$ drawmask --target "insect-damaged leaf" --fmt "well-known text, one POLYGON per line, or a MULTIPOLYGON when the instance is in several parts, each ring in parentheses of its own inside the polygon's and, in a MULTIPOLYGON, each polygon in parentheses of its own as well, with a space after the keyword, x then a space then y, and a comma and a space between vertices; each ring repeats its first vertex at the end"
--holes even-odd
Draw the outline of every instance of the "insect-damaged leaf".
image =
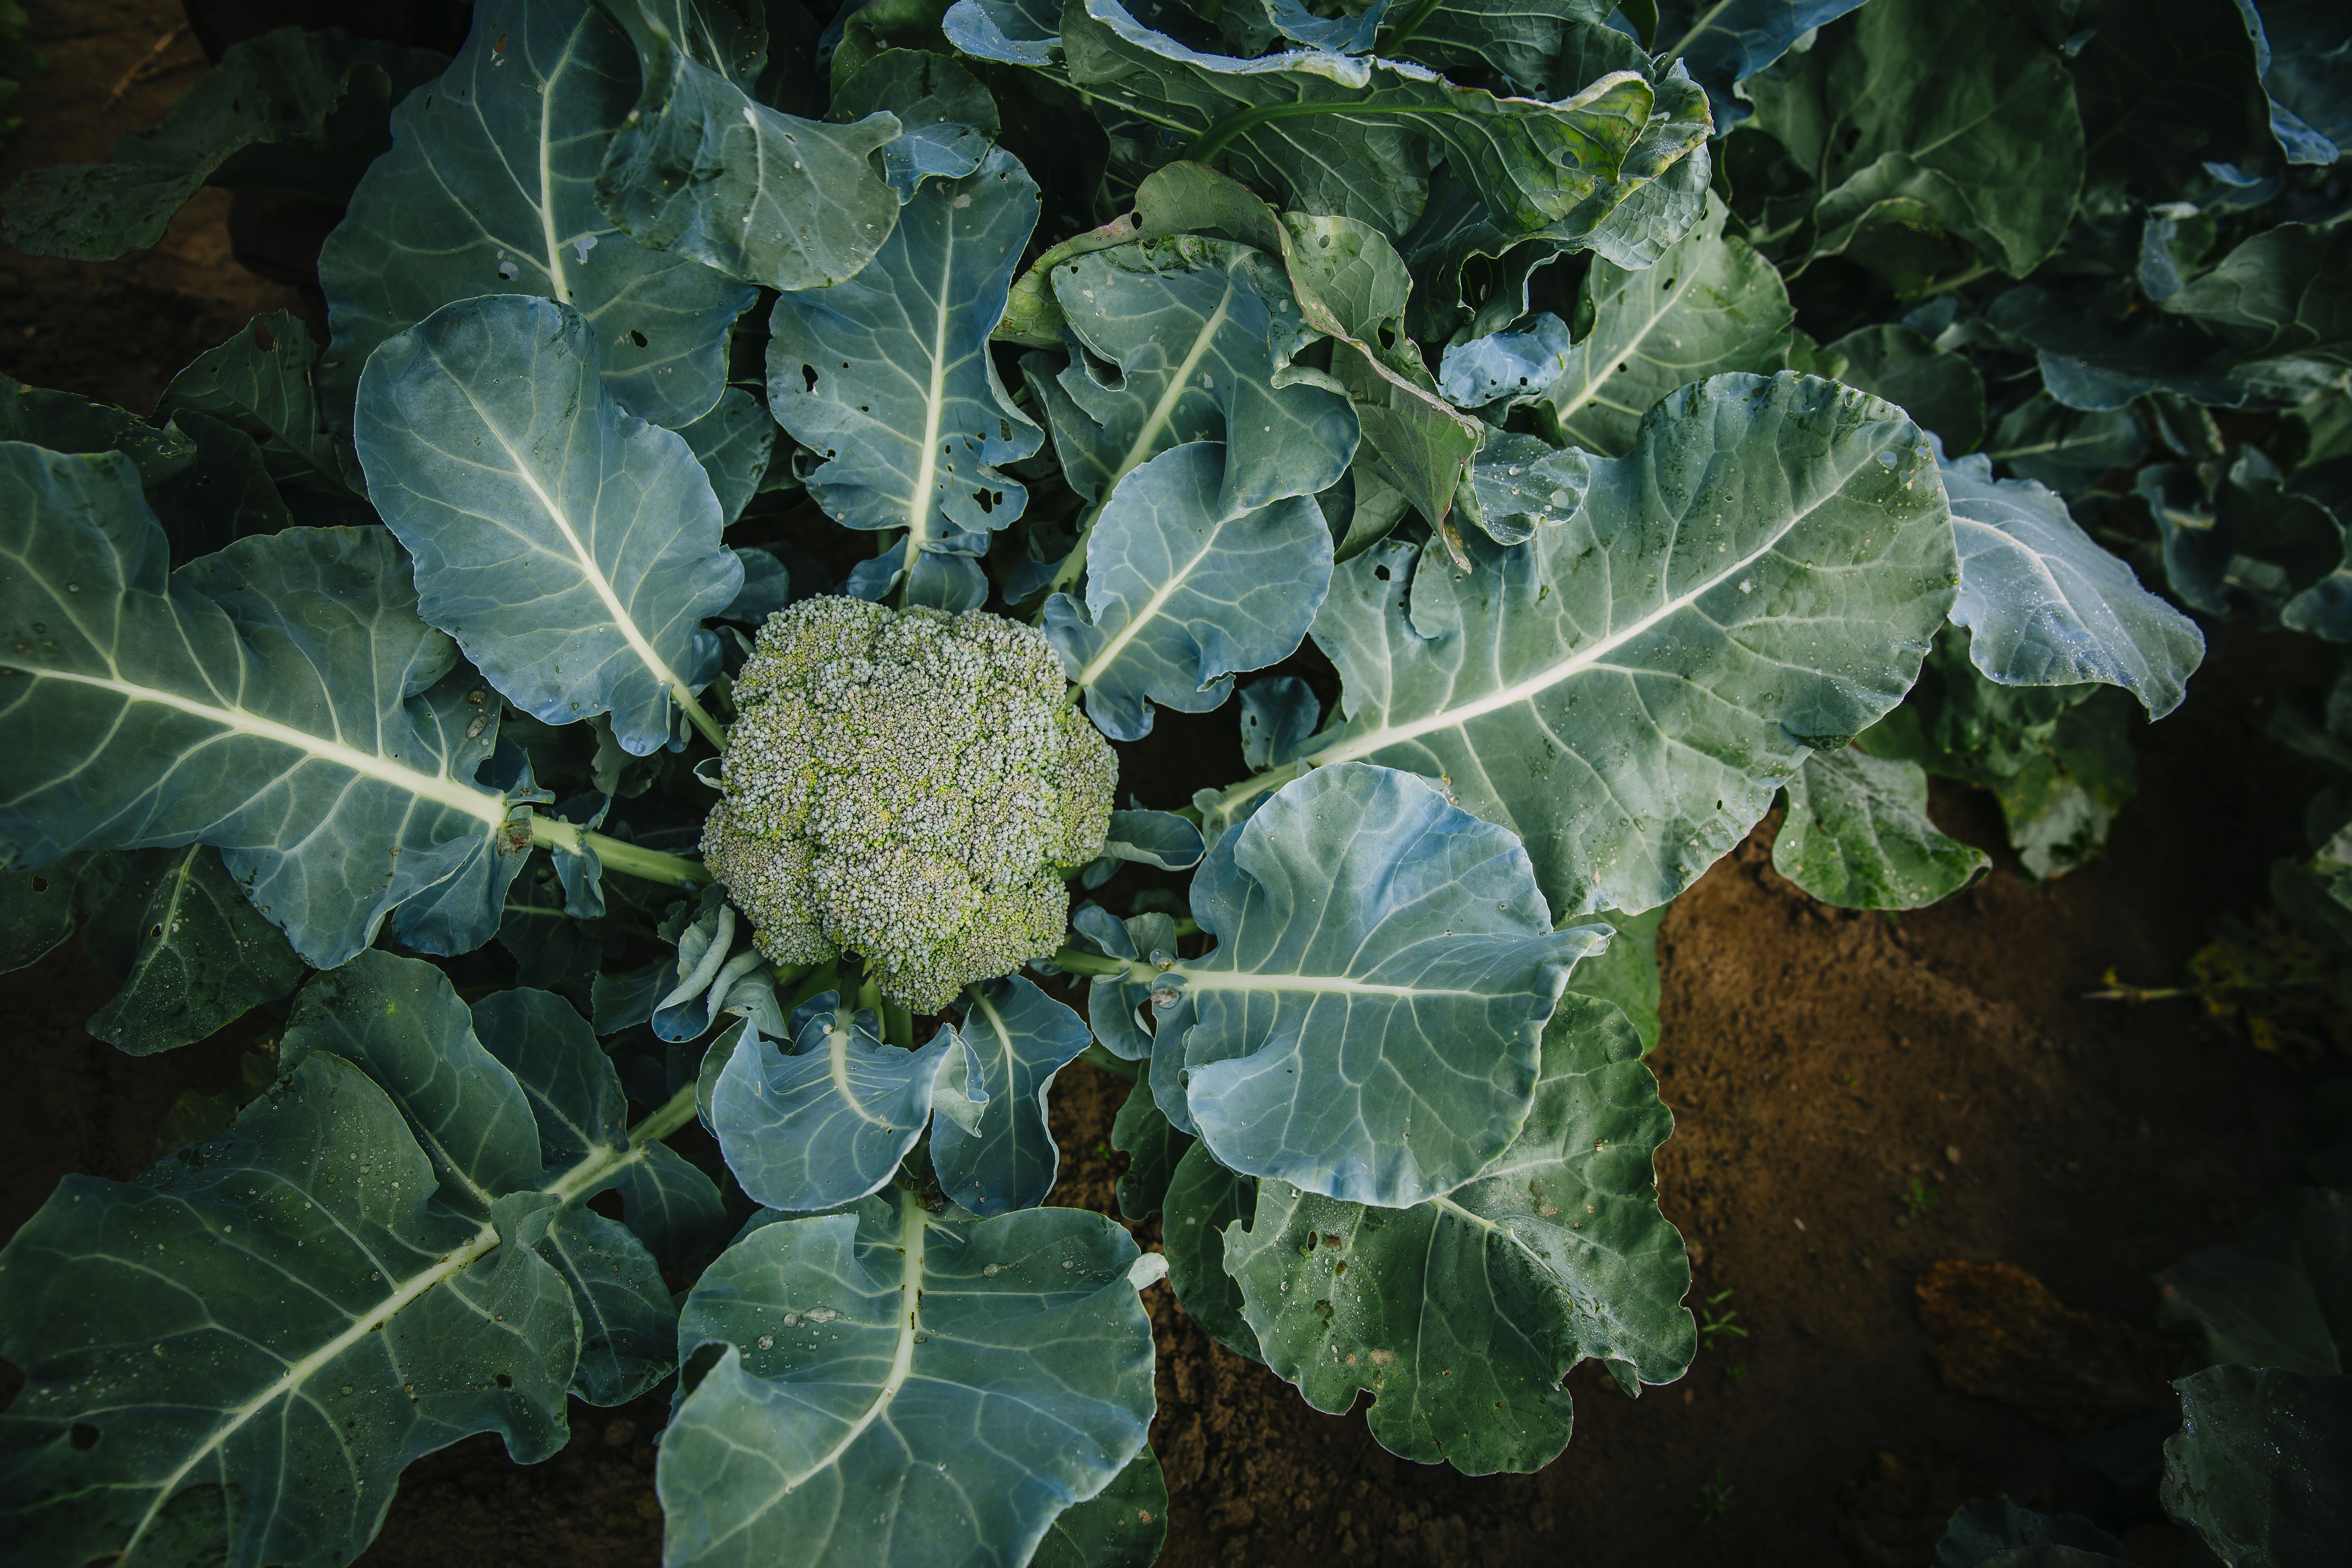
POLYGON ((1374 1394, 1367 1423, 1383 1447, 1421 1463, 1448 1462, 1467 1474, 1535 1470, 1559 1455, 1570 1434, 1570 1397, 1561 1382, 1576 1362, 1598 1356, 1628 1389, 1680 1377, 1696 1351, 1696 1326, 1682 1301, 1691 1277, 1680 1236, 1658 1211, 1652 1156, 1672 1126, 1633 1028, 1610 1003, 1566 997, 1545 1030, 1533 1107, 1517 1139, 1467 1186, 1408 1209, 1375 1208, 1314 1195, 1279 1180, 1260 1183, 1254 1219, 1224 1229, 1225 1261, 1268 1364, 1321 1410, 1346 1411, 1360 1390, 1374 1394))
POLYGON ((1772 848, 1774 868, 1822 901, 1848 908, 1905 910, 1932 904, 1969 885, 1990 864, 1984 853, 1939 832, 1927 814, 1927 786, 1925 772, 1914 762, 1879 759, 1850 748, 1816 752, 1788 783, 1788 811, 1772 848))
POLYGON ((205 183, 280 191, 331 205, 341 203, 369 162, 385 148, 384 111, 418 83, 430 80, 445 64, 437 54, 352 37, 340 29, 282 28, 231 44, 215 65, 152 128, 118 141, 104 164, 61 164, 26 174, 5 195, 8 243, 29 254, 104 260, 158 243, 173 216, 205 183))
POLYGON ((348 426, 352 392, 374 347, 453 301, 496 294, 544 297, 580 311, 596 340, 602 371, 614 397, 636 416, 673 426, 698 418, 717 402, 725 382, 724 348, 732 323, 754 300, 756 290, 682 254, 646 248, 624 233, 597 207, 593 182, 607 144, 636 97, 636 65, 626 38, 581 0, 498 0, 478 7, 467 43, 441 79, 413 94, 393 113, 394 148, 372 165, 319 258, 333 339, 319 372, 328 417, 340 431, 348 426))
POLYGON ((767 367, 770 405, 784 428, 823 460, 806 476, 811 495, 835 520, 856 529, 908 531, 898 570, 910 571, 924 552, 971 556, 986 549, 988 534, 1022 515, 1027 490, 997 468, 1036 452, 1043 432, 1009 399, 987 350, 1038 209, 1036 186, 1013 155, 993 149, 965 179, 929 181, 908 204, 873 263, 846 283, 779 297, 772 320, 767 367))

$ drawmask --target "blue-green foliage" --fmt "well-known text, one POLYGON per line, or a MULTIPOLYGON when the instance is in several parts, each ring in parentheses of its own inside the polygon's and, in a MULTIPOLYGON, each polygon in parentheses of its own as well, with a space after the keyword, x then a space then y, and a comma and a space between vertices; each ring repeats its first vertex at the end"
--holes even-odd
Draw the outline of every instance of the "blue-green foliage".
MULTIPOLYGON (((409 1459, 478 1431, 531 1461, 562 1446, 567 1395, 616 1404, 677 1381, 657 1470, 668 1563, 1148 1563, 1170 1506, 1150 1451, 1153 1263, 1112 1220, 1057 1206, 1056 1075, 1118 1072, 1122 1213, 1158 1215, 1185 1319, 1337 1411, 1369 1392, 1370 1434, 1400 1455, 1483 1472, 1546 1464, 1568 1438, 1568 1370, 1595 1356, 1629 1389, 1680 1375, 1695 1343, 1682 1240, 1657 1211, 1657 934, 1665 905, 1789 799, 1774 864, 1835 902, 1912 908, 1980 876, 1986 858, 1928 821, 1926 771, 1994 790, 2027 870, 2053 876, 2095 855, 2130 792, 2129 696, 2158 718, 2183 700, 2203 634, 2170 604, 2352 642, 2352 297, 2337 156, 2352 122, 2340 9, 2287 0, 1676 3, 999 0, 851 8, 824 34, 726 0, 483 0, 454 60, 294 31, 249 42, 104 165, 34 174, 6 205, 20 246, 89 257, 149 243, 203 182, 344 205, 320 258, 330 342, 285 311, 257 319, 177 376, 151 416, 0 384, 0 963, 31 963, 75 934, 125 984, 91 1026, 132 1053, 173 1048, 292 993, 270 1085, 225 1130, 130 1184, 72 1177, 0 1256, 0 1349, 29 1379, 0 1423, 0 1528, 33 1563, 341 1564, 365 1548, 409 1459), (932 776, 925 742, 882 721, 910 683, 982 710, 1019 660, 1045 689, 999 754, 958 742, 955 793, 882 783, 865 799, 728 737, 769 676, 831 695, 827 735, 883 781, 932 776), (1003 965, 923 1017, 890 1000, 876 931, 1003 965), (817 595, 887 600, 856 657, 793 651, 817 595), (1026 974, 957 909, 1042 910, 1026 974), (719 886, 701 843, 719 800, 748 828, 719 886)), ((2231 1256, 2183 1264, 2179 1306, 2221 1356, 2269 1350, 2182 1388, 2208 1419, 2175 1453, 2171 1506, 2234 1553, 2305 1528, 2263 1503, 2262 1445, 2340 1405, 2340 1214, 2314 1198, 2231 1256), (2301 1317, 2258 1322, 2231 1271, 2271 1278, 2301 1317)), ((2331 806, 2281 895, 2326 941, 2352 930, 2352 845, 2331 806)), ((1968 1542, 2098 1548, 2000 1515, 1968 1542)), ((2324 714, 2299 739, 2334 766, 2352 752, 2324 714)))

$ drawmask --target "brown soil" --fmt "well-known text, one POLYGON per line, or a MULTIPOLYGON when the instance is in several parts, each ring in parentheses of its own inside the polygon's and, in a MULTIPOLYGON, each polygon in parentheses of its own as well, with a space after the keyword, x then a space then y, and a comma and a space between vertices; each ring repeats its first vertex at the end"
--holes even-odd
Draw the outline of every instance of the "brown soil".
MULTIPOLYGON (((1396 1460, 1372 1444, 1360 1417, 1318 1415, 1266 1371, 1213 1346, 1155 1289, 1160 1414, 1152 1436, 1172 1489, 1170 1564, 1924 1563, 1953 1505, 1988 1492, 2100 1516, 2149 1564, 2176 1562, 2182 1539, 2158 1522, 2150 1487, 2115 1487, 2069 1454, 2075 1434, 2164 1398, 2148 1351, 2155 1268, 2228 1234, 2294 1176, 2305 1133, 2298 1107, 2320 1067, 2262 1055, 2183 1003, 2132 1009, 2082 999, 2110 966, 2140 982, 2169 982, 2223 913, 2261 909, 2268 862, 2296 848, 2299 810, 2319 782, 2261 734, 2275 695, 2310 672, 2295 642, 2223 628, 2184 709, 2141 738, 2142 786, 2104 860, 2054 885, 2027 884, 2005 858, 1991 879, 1938 909, 1895 917, 1828 910, 1795 891, 1769 868, 1769 824, 1675 905, 1662 936, 1664 1043, 1653 1060, 1679 1125, 1659 1163, 1664 1207, 1690 1240, 1699 1303, 1747 1331, 1713 1333, 1688 1378, 1630 1402, 1589 1367, 1573 1374, 1580 1428, 1565 1457, 1538 1476, 1471 1479, 1396 1460), (1929 1334, 1917 1284, 1948 1260, 2011 1268, 1940 1271, 1927 1283, 1929 1334), (2042 1368, 2077 1368, 2053 1395, 2042 1368)), ((575 1405, 572 1444, 543 1467, 513 1468, 490 1438, 468 1440, 411 1469, 368 1564, 627 1566, 659 1560, 649 1440, 664 1417, 666 1392, 616 1412, 575 1405)), ((147 408, 178 364, 289 295, 230 266, 218 194, 207 193, 155 250, 100 268, 0 254, 0 372, 147 408)), ((152 1158, 155 1129, 180 1090, 229 1089, 245 1034, 136 1061, 80 1032, 108 983, 72 945, 0 983, 0 1012, 24 1069, 0 1119, 0 1227, 12 1232, 67 1171, 129 1179, 152 1158)), ((100 158, 113 137, 152 121, 194 75, 193 45, 174 46, 192 64, 103 103, 111 84, 179 20, 160 0, 35 1, 53 72, 19 98, 27 130, 0 153, 0 181, 36 163, 100 158)), ((1054 1107, 1066 1164, 1055 1201, 1112 1211, 1108 1124, 1126 1086, 1082 1065, 1063 1075, 1054 1107)), ((1968 839, 1997 848, 2000 824, 1983 798, 1939 791, 1938 819, 1968 839)))

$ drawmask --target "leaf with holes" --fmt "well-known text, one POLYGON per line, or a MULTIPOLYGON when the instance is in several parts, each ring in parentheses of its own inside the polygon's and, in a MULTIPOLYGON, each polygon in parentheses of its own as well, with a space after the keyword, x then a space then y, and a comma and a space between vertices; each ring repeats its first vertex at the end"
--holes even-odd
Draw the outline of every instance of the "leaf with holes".
POLYGON ((340 432, 347 428, 354 389, 374 348, 453 301, 488 295, 538 296, 572 307, 587 321, 613 395, 635 416, 675 427, 699 417, 719 398, 728 332, 757 291, 685 256, 646 247, 624 234, 597 206, 593 182, 607 144, 636 99, 636 63, 626 39, 583 0, 499 0, 478 7, 469 38, 441 79, 412 94, 393 114, 394 148, 372 165, 319 258, 332 339, 319 373, 326 416, 340 432))
POLYGON ((1420 1463, 1447 1462, 1468 1475, 1533 1471, 1558 1456, 1569 1437, 1570 1397, 1561 1381, 1580 1360, 1601 1358, 1625 1390, 1679 1378, 1697 1351, 1696 1322, 1681 1302, 1692 1278, 1680 1237, 1658 1211, 1652 1154, 1672 1126, 1633 1028, 1609 1003, 1572 996, 1550 1017, 1525 1131, 1467 1186, 1409 1208, 1376 1208, 1315 1195, 1279 1180, 1260 1183, 1254 1219, 1225 1228, 1225 1259, 1267 1363, 1321 1410, 1344 1412, 1362 1391, 1373 1394, 1369 1428, 1385 1448, 1420 1463))

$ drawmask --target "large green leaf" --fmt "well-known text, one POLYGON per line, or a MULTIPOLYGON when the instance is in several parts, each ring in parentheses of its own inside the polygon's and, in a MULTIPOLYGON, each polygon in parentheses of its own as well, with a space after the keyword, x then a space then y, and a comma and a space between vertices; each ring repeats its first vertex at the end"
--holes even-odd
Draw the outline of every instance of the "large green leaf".
POLYGON ((397 1104, 436 1170, 441 1203, 471 1218, 511 1225, 520 1212, 546 1210, 528 1241, 572 1290, 580 1327, 573 1390, 591 1403, 612 1405, 634 1397, 672 1371, 677 1312, 653 1258, 638 1238, 614 1221, 548 1197, 545 1187, 587 1170, 603 1173, 580 1196, 641 1169, 654 1149, 632 1150, 614 1071, 580 1016, 559 997, 535 991, 498 993, 468 1011, 440 970, 373 950, 311 983, 299 998, 283 1039, 280 1062, 291 1066, 320 1051, 359 1065, 397 1104), (544 1145, 537 1133, 555 1107, 593 1104, 613 1113, 596 1141, 580 1148, 581 1121, 564 1126, 562 1142, 544 1145), (477 1023, 503 1038, 504 1053, 493 1054, 477 1034, 477 1023))
POLYGON ((1446 1193, 1470 1180, 1516 1136, 1528 1110, 1542 1033, 1576 961, 1603 945, 1606 932, 1584 926, 1558 933, 1515 837, 1459 809, 1423 780, 1388 769, 1358 765, 1322 770, 1290 784, 1212 850, 1192 885, 1193 916, 1218 943, 1205 957, 1176 963, 1164 983, 1181 987, 1194 1019, 1186 1032, 1162 1026, 1160 1050, 1181 1050, 1190 1116, 1208 1147, 1225 1166, 1352 1201, 1401 1206, 1446 1193))
POLYGON ((805 1213, 854 1202, 884 1188, 923 1132, 937 1101, 949 1100, 973 1068, 971 1056, 953 1032, 943 1027, 929 1045, 912 1051, 883 1042, 878 1016, 828 990, 794 1012, 792 1054, 784 1054, 748 1026, 732 1043, 711 1093, 710 1123, 730 1168, 752 1201, 771 1209, 805 1213))
POLYGON ((2203 1360, 2332 1376, 2344 1374, 2352 1363, 2352 1193, 2305 1186, 2257 1220, 2238 1242, 2192 1254, 2159 1275, 2161 1321, 2168 1328, 2190 1330, 2201 1334, 2203 1360))
POLYGON ((1569 1437, 1571 1409, 1562 1379, 1582 1359, 1600 1357, 1627 1390, 1680 1377, 1697 1350, 1696 1323, 1681 1303, 1691 1279, 1680 1236, 1658 1211, 1652 1157, 1673 1125, 1630 1024, 1607 1002, 1568 997, 1545 1029, 1533 1106, 1520 1136, 1466 1187, 1408 1209, 1371 1208, 1307 1194, 1283 1181, 1261 1183, 1254 1222, 1225 1230, 1225 1257, 1268 1364, 1320 1410, 1346 1412, 1361 1391, 1373 1394, 1367 1425, 1385 1448, 1420 1463, 1447 1462, 1467 1474, 1534 1471, 1558 1456, 1569 1437))
POLYGON ((1606 950, 1580 963, 1570 980, 1570 992, 1611 1002, 1624 1013, 1642 1041, 1644 1053, 1656 1047, 1659 1039, 1661 987, 1656 946, 1668 906, 1660 905, 1642 914, 1629 916, 1614 910, 1599 910, 1594 918, 1615 931, 1606 950))
MULTIPOLYGON (((988 346, 1038 212, 1037 187, 1012 154, 992 149, 975 172, 961 180, 931 180, 916 194, 870 266, 846 283, 780 296, 772 317, 767 367, 770 405, 782 426, 823 460, 806 478, 811 495, 834 520, 858 530, 906 530, 898 570, 913 573, 924 553, 968 558, 984 549, 988 534, 1022 515, 1028 491, 996 466, 1030 457, 1043 441, 1039 427, 1013 404, 998 378, 988 346)), ((936 582, 966 581, 961 599, 926 595, 918 601, 957 611, 975 607, 987 590, 974 564, 963 559, 936 582)))
POLYGON ((2065 62, 2022 12, 2000 2, 1958 7, 1930 0, 1883 0, 1826 30, 1820 44, 1748 79, 1744 89, 1757 109, 1751 125, 1777 138, 1811 183, 1801 243, 1813 255, 1855 248, 1869 261, 1872 226, 1892 213, 1903 227, 1939 227, 1972 246, 1987 264, 2021 278, 2053 252, 2065 233, 2083 179, 2084 136, 2065 62))
POLYGON ((1426 170, 1433 154, 1444 154, 1506 228, 1528 233, 1570 217, 1591 202, 1593 224, 1623 195, 1613 183, 1650 117, 1654 89, 1638 72, 1612 73, 1557 104, 1454 86, 1419 66, 1308 51, 1247 60, 1194 51, 1139 23, 1118 0, 1066 0, 1061 34, 1070 80, 1102 106, 1173 132, 1175 155, 1224 166, 1247 182, 1278 193, 1289 208, 1363 219, 1397 237, 1412 226, 1427 195, 1426 170))
POLYGON ((119 975, 121 988, 89 1022, 89 1032, 133 1055, 146 1055, 200 1040, 263 1003, 275 1001, 293 990, 307 971, 282 934, 256 910, 225 868, 218 851, 193 843, 183 847, 134 852, 117 871, 121 880, 82 929, 83 947, 100 964, 119 975))
POLYGON ((1103 1491, 1143 1447, 1153 1405, 1151 1331, 1136 1290, 1158 1275, 1122 1228, 1098 1215, 1062 1208, 1018 1211, 974 1223, 953 1209, 933 1215, 912 1189, 895 1187, 841 1213, 770 1223, 750 1232, 706 1271, 683 1309, 679 1351, 724 1347, 666 1427, 656 1476, 666 1517, 665 1562, 679 1568, 792 1562, 820 1568, 853 1563, 898 1568, 941 1563, 1018 1568, 1063 1510, 1103 1491))
POLYGON ((1085 608, 1064 594, 1047 600, 1044 624, 1071 680, 1085 692, 1087 716, 1113 740, 1137 740, 1151 730, 1154 703, 1181 711, 1212 711, 1231 696, 1233 674, 1274 664, 1298 648, 1330 580, 1331 536, 1321 511, 1308 496, 1291 496, 1251 510, 1229 511, 1221 506, 1220 488, 1228 477, 1224 447, 1213 442, 1192 442, 1160 453, 1120 479, 1089 535, 1085 608))
POLYGON ((1896 704, 1951 604, 1958 571, 1945 493, 1927 442, 1895 408, 1847 388, 1788 372, 1775 377, 1721 375, 1674 394, 1645 416, 1626 456, 1592 462, 1591 488, 1575 517, 1508 552, 1471 540, 1469 574, 1408 543, 1387 542, 1340 567, 1313 635, 1344 678, 1343 718, 1305 752, 1312 765, 1366 759, 1444 778, 1465 806, 1520 833, 1551 908, 1561 918, 1609 908, 1637 913, 1672 897, 1747 834, 1813 746, 1840 746, 1896 704))
POLYGON ((1814 754, 1787 784, 1788 810, 1771 849, 1774 869, 1822 901, 1847 908, 1906 910, 1930 905, 1969 885, 1990 865, 1983 852, 1939 832, 1927 814, 1927 784, 1924 770, 1915 762, 1881 759, 1851 748, 1814 754))
POLYGON ((1215 441, 1223 447, 1219 512, 1255 510, 1285 497, 1314 494, 1339 480, 1356 449, 1358 427, 1344 398, 1326 385, 1277 375, 1277 365, 1308 341, 1287 279, 1271 257, 1234 242, 1178 237, 1084 254, 1053 268, 1051 289, 1072 342, 1069 362, 1057 372, 1044 355, 1026 356, 1024 372, 1048 416, 1066 484, 1088 501, 1101 502, 1122 479, 1157 454, 1185 442, 1215 441))
POLYGON ((968 987, 961 999, 966 1012, 955 1030, 977 1072, 982 1100, 975 1125, 969 1131, 952 1116, 933 1120, 930 1151, 933 1170, 949 1198, 973 1215, 985 1215, 1042 1205, 1054 1185, 1060 1154, 1046 1116, 1046 1098, 1056 1072, 1084 1050, 1092 1039, 1085 1019, 1018 974, 968 987))
POLYGON ((2193 1525, 2221 1561, 2246 1568, 2297 1568, 2341 1561, 2352 1535, 2352 1378, 2226 1364, 2213 1367, 2174 1384, 2181 1397, 2182 1430, 2167 1441, 2160 1500, 2167 1514, 2193 1525))
POLYGON ((2231 252, 2217 267, 2161 302, 2163 310, 2195 321, 2231 345, 2239 358, 2231 372, 2273 401, 2295 404, 2322 390, 2352 384, 2352 230, 2289 224, 2258 234, 2231 252))
POLYGON ((724 348, 733 321, 754 301, 755 290, 683 255, 646 248, 620 231, 597 207, 593 182, 608 142, 636 98, 636 62, 625 38, 581 0, 497 0, 478 6, 468 40, 440 80, 412 95, 393 113, 394 148, 372 165, 319 258, 333 339, 319 372, 329 423, 342 431, 365 361, 377 345, 452 301, 492 294, 541 296, 574 308, 590 322, 613 395, 635 416, 672 426, 694 420, 715 404, 725 383, 724 348))
POLYGON ((601 355, 591 323, 575 310, 543 300, 508 297, 467 300, 446 307, 377 349, 362 381, 353 434, 375 507, 415 558, 420 612, 455 638, 506 698, 545 722, 561 724, 607 712, 624 750, 649 754, 670 740, 674 705, 709 729, 694 695, 717 673, 719 645, 699 621, 727 605, 741 584, 742 563, 721 545, 719 504, 684 438, 628 414, 599 376, 601 355))
POLYGON ((320 1052, 246 1110, 227 1133, 163 1163, 135 1185, 71 1174, 0 1256, 0 1351, 29 1373, 26 1388, 0 1420, 0 1510, 19 1550, 38 1562, 329 1565, 354 1558, 376 1531, 406 1463, 474 1431, 499 1430, 518 1460, 542 1459, 561 1447, 577 1336, 570 1291, 530 1247, 503 1246, 530 1210, 509 1206, 496 1221, 460 1214, 436 1198, 436 1177, 393 1100, 348 1061, 320 1052))
POLYGON ((1946 466, 1944 475, 1960 560, 1960 589, 1951 613, 1953 623, 1970 629, 1969 657, 1982 673, 2003 684, 2060 686, 2095 681, 2123 687, 2138 698, 2154 720, 2177 708, 2204 652, 2204 637, 2193 621, 2140 585, 2130 568, 2084 534, 2056 495, 2030 480, 1994 480, 1984 457, 1946 466))
MULTIPOLYGON (((899 200, 870 157, 901 132, 898 119, 883 111, 845 125, 800 118, 757 102, 739 81, 672 44, 669 36, 635 26, 644 89, 609 143, 594 178, 601 210, 640 244, 677 257, 690 258, 732 278, 786 290, 822 288, 856 275, 890 237, 899 200)), ((640 0, 614 0, 621 7, 637 6, 640 0)))
POLYGON ((1618 455, 1632 447, 1643 416, 1670 391, 1707 376, 1727 372, 1772 373, 1784 363, 1793 313, 1778 271, 1743 241, 1721 234, 1728 214, 1720 202, 1710 198, 1705 216, 1651 268, 1633 271, 1596 258, 1584 285, 1584 307, 1591 324, 1570 351, 1565 367, 1542 393, 1539 409, 1557 438, 1602 455, 1618 455))
POLYGON ((331 205, 341 203, 366 165, 385 147, 384 117, 391 105, 442 69, 442 56, 348 35, 338 27, 314 31, 287 27, 230 44, 216 66, 174 103, 157 125, 118 141, 103 165, 62 164, 27 174, 5 194, 7 241, 25 252, 100 261, 158 243, 173 215, 206 183, 283 191, 331 205))
POLYGON ((1121 1215, 1139 1225, 1160 1209, 1176 1165, 1194 1140, 1176 1131, 1158 1107, 1147 1073, 1139 1073, 1113 1121, 1110 1147, 1129 1156, 1129 1168, 1119 1176, 1116 1192, 1121 1215))
POLYGON ((17 634, 0 652, 7 679, 0 718, 11 741, 0 761, 0 838, 11 864, 32 868, 79 848, 217 845, 231 873, 311 964, 331 969, 366 947, 387 913, 409 944, 437 952, 466 952, 496 933, 506 888, 525 859, 510 798, 473 780, 496 742, 497 710, 446 637, 419 619, 407 562, 389 534, 378 530, 299 530, 243 542, 166 576, 164 541, 127 458, 65 456, 0 443, 0 610, 17 634))

